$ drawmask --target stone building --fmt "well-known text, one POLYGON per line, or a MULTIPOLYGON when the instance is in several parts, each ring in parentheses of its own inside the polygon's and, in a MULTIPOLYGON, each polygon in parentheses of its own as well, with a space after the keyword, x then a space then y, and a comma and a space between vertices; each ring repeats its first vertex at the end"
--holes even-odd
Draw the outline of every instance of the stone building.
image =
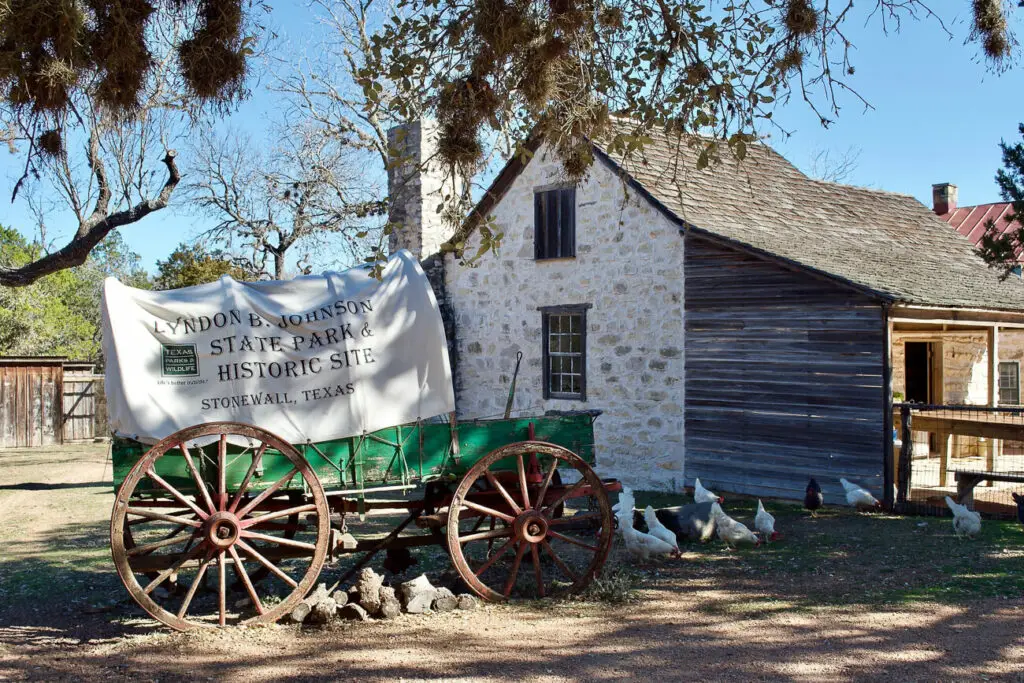
MULTIPOLYGON (((641 155, 613 158, 602 144, 594 144, 596 161, 584 180, 570 184, 554 154, 537 138, 504 167, 454 236, 430 210, 416 208, 393 235, 392 248, 409 247, 425 261, 448 321, 460 420, 502 414, 518 352, 523 354, 514 409, 520 414, 586 409, 603 410, 595 425, 600 472, 636 487, 677 490, 699 476, 705 484, 734 492, 799 499, 810 475, 818 478, 830 499, 839 499, 838 477, 847 477, 879 492, 891 491, 892 436, 893 340, 899 333, 938 329, 995 330, 994 323, 1024 327, 1024 299, 1019 288, 999 281, 971 251, 971 245, 911 197, 809 179, 766 145, 751 145, 743 163, 728 159, 698 172, 695 149, 684 140, 657 134, 641 155), (433 254, 421 245, 464 241, 466 254, 476 253, 475 230, 486 219, 504 234, 499 255, 487 254, 472 267, 460 265, 458 254, 433 254)), ((414 124, 404 138, 420 141, 410 150, 414 165, 429 174, 431 127, 414 124)), ((437 205, 416 188, 396 195, 418 207, 437 205)))

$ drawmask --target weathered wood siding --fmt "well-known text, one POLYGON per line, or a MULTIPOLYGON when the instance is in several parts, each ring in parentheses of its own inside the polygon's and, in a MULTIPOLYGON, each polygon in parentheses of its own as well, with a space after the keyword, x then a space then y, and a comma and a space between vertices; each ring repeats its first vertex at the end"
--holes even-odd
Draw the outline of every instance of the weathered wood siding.
POLYGON ((61 443, 61 422, 62 368, 59 364, 35 365, 0 363, 0 448, 16 447, 20 448, 50 445, 61 443))
POLYGON ((707 487, 760 496, 802 499, 809 476, 816 477, 831 502, 843 500, 840 476, 881 493, 884 440, 883 353, 886 333, 880 303, 845 287, 691 235, 685 247, 685 434, 687 483, 698 476, 707 487))
POLYGON ((63 407, 64 412, 63 429, 63 437, 65 441, 76 441, 91 440, 97 436, 105 435, 104 431, 98 430, 98 426, 106 421, 105 408, 105 400, 103 400, 103 376, 79 375, 66 375, 64 382, 63 407), (102 406, 103 416, 99 415, 102 406))

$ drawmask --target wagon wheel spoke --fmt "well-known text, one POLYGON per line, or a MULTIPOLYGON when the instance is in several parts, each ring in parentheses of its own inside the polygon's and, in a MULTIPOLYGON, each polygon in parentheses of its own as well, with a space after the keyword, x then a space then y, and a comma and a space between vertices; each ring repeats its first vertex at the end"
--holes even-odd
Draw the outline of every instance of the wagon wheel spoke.
POLYGON ((470 500, 463 500, 462 505, 492 518, 497 518, 508 523, 513 523, 515 518, 510 515, 506 514, 494 509, 474 502, 470 500))
POLYGON ((254 548, 240 539, 237 543, 238 547, 244 551, 290 586, 295 588, 299 585, 294 579, 268 560, 254 548))
POLYGON ((227 510, 235 514, 244 494, 248 489, 251 480, 262 461, 263 455, 267 448, 267 444, 261 443, 258 449, 254 454, 250 465, 237 491, 231 501, 227 510))
MULTIPOLYGON (((135 526, 141 524, 149 523, 153 519, 140 516, 138 519, 126 520, 126 526, 135 526)), ((175 517, 180 517, 183 515, 189 515, 193 513, 187 509, 185 510, 181 510, 165 513, 175 517)), ((140 508, 132 508, 132 514, 141 514, 136 511, 140 508)))
POLYGON ((529 509, 532 507, 529 494, 524 463, 524 457, 522 453, 518 453, 517 456, 517 467, 520 487, 523 500, 523 509, 529 509))
POLYGON ((148 595, 167 579, 171 574, 175 573, 187 562, 198 556, 200 550, 202 550, 202 546, 198 546, 185 553, 183 553, 170 567, 161 572, 148 584, 143 589, 143 593, 148 595))
POLYGON ((549 542, 546 539, 541 541, 541 544, 561 571, 570 579, 574 582, 578 581, 579 577, 573 572, 557 554, 551 546, 549 542))
POLYGON ((265 514, 257 516, 251 516, 241 522, 240 527, 246 528, 264 524, 271 520, 283 517, 297 515, 306 512, 311 512, 316 511, 316 504, 305 504, 282 510, 269 512, 265 514))
POLYGON ((510 595, 515 583, 520 565, 523 557, 529 544, 522 542, 519 544, 515 558, 507 580, 503 590, 503 593, 506 598, 510 595))
POLYGON ((243 529, 239 532, 242 537, 298 548, 312 551, 316 551, 316 545, 283 537, 279 537, 243 529))
POLYGON ((259 494, 256 498, 249 502, 246 506, 236 513, 238 518, 243 518, 265 500, 278 491, 283 486, 290 481, 300 471, 298 467, 294 467, 288 473, 279 479, 268 488, 259 494))
POLYGON ((515 544, 514 539, 509 539, 494 553, 474 572, 477 577, 481 576, 485 572, 515 544))
POLYGON ((505 528, 473 533, 463 536, 458 537, 459 544, 465 544, 472 541, 488 539, 505 538, 510 537, 514 531, 510 528, 505 526, 505 528))
POLYGON ((489 469, 484 471, 484 474, 491 486, 501 494, 517 516, 522 510, 493 473, 489 469))
POLYGON ((226 599, 227 589, 226 580, 225 551, 221 550, 218 554, 218 602, 219 624, 222 627, 226 625, 226 599))
POLYGON ((193 579, 190 586, 176 615, 179 619, 183 619, 186 615, 189 607, 196 592, 201 583, 211 561, 213 557, 207 557, 201 563, 196 575, 193 579))
POLYGON ((549 468, 542 483, 542 485, 537 495, 536 504, 538 508, 542 507, 549 487, 558 465, 558 459, 553 457, 549 468))
POLYGON ((157 520, 169 522, 182 526, 187 526, 197 528, 201 526, 200 522, 173 515, 169 515, 145 508, 141 508, 127 507, 127 514, 136 515, 147 520, 157 520))
POLYGON ((265 611, 251 580, 236 549, 232 546, 228 551, 232 558, 236 572, 244 585, 249 595, 258 614, 263 614, 265 611))
POLYGON ((187 498, 173 486, 157 474, 152 467, 145 473, 150 479, 162 487, 180 502, 191 510, 203 520, 207 519, 209 514, 203 511, 193 502, 187 498))
POLYGON ((538 547, 538 544, 530 544, 530 548, 535 571, 535 578, 539 597, 541 598, 545 597, 544 582, 538 547))
POLYGON ((555 502, 545 507, 542 511, 546 516, 551 517, 555 508, 569 498, 586 485, 586 480, 582 479, 562 493, 562 494, 555 502))
POLYGON ((601 511, 594 511, 590 512, 582 513, 567 517, 553 518, 549 520, 549 524, 552 526, 568 525, 582 521, 600 519, 601 515, 601 511))
POLYGON ((193 538, 195 534, 191 534, 178 536, 177 533, 186 527, 180 526, 175 529, 174 535, 155 542, 133 547, 126 551, 129 556, 148 554, 160 548, 174 545, 193 538))
POLYGON ((227 444, 227 434, 221 433, 218 445, 218 462, 217 466, 218 474, 218 510, 222 510, 226 509, 226 497, 227 493, 226 488, 226 466, 227 444))
POLYGON ((597 552, 600 550, 599 546, 590 545, 579 540, 562 534, 549 529, 548 533, 551 537, 562 541, 585 549, 593 552, 597 552))
POLYGON ((210 513, 216 512, 216 508, 210 496, 206 485, 202 478, 188 449, 185 443, 183 442, 178 445, 182 453, 188 468, 198 489, 202 495, 204 501, 210 513))

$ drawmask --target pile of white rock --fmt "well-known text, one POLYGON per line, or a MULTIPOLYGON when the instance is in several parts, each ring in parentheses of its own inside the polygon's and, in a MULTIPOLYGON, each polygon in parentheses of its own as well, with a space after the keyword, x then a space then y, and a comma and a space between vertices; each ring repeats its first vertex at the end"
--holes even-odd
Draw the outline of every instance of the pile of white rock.
POLYGON ((448 612, 456 609, 471 610, 478 606, 477 598, 469 594, 455 595, 449 588, 434 587, 424 574, 403 583, 396 588, 384 585, 384 577, 367 567, 362 569, 356 582, 348 590, 339 589, 330 594, 326 584, 322 583, 307 597, 292 610, 289 616, 292 623, 326 624, 338 619, 366 621, 372 618, 392 619, 402 613, 417 614, 429 612, 448 612))

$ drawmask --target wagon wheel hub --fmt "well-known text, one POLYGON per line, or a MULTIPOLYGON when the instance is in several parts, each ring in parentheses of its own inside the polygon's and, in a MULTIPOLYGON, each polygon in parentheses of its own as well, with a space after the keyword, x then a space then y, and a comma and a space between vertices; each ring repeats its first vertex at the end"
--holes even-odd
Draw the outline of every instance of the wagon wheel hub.
POLYGON ((525 511, 518 516, 513 524, 514 531, 516 539, 524 541, 533 544, 539 543, 547 537, 548 529, 548 521, 539 511, 530 509, 525 511))
POLYGON ((236 543, 240 534, 239 520, 233 513, 222 511, 210 515, 205 524, 205 537, 210 544, 219 549, 227 549, 236 543))

